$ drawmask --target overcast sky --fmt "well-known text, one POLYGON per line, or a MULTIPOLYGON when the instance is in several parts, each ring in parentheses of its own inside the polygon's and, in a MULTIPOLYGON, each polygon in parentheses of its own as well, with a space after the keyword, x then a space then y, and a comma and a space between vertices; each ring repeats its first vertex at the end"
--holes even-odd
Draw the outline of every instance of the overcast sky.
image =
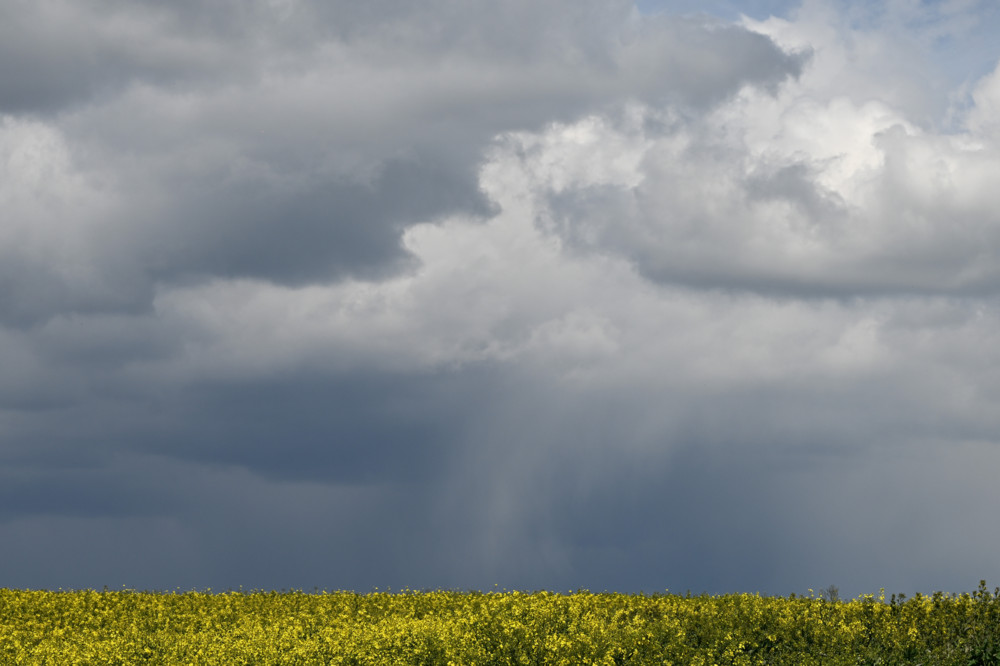
POLYGON ((843 593, 961 591, 1000 583, 1000 482, 1000 46, 1000 7, 992 0, 780 1, 480 0, 230 0, 224 1, 0 0, 0 588, 319 589, 428 588, 799 593, 836 584, 843 593))

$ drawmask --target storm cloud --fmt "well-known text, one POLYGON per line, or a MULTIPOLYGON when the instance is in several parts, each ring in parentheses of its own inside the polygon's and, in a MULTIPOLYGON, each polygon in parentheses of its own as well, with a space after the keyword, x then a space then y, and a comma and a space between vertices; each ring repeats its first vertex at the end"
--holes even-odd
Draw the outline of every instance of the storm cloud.
POLYGON ((50 0, 0 5, 0 541, 0 586, 256 589, 505 588, 797 593, 837 584, 843 592, 965 590, 1000 574, 986 555, 1000 546, 987 513, 1000 497, 990 473, 1000 462, 1000 309, 1000 124, 1000 55, 984 35, 999 18, 987 3, 748 2, 413 2, 110 3, 50 0))

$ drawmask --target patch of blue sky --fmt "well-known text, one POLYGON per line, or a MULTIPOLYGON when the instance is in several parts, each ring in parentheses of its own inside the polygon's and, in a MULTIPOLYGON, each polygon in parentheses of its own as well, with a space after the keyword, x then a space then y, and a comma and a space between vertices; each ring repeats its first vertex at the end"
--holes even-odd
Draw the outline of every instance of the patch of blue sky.
POLYGON ((927 79, 936 87, 944 84, 941 94, 949 96, 950 112, 940 122, 942 131, 960 131, 963 112, 971 103, 971 90, 980 79, 996 69, 1000 60, 1000 42, 995 38, 1000 32, 1000 3, 995 0, 881 0, 877 2, 862 0, 636 0, 636 7, 645 15, 661 14, 686 15, 706 14, 727 21, 739 21, 744 16, 754 20, 765 20, 772 16, 794 21, 800 12, 816 6, 833 6, 838 10, 832 14, 844 22, 841 26, 851 31, 884 33, 919 55, 919 66, 927 68, 927 79))

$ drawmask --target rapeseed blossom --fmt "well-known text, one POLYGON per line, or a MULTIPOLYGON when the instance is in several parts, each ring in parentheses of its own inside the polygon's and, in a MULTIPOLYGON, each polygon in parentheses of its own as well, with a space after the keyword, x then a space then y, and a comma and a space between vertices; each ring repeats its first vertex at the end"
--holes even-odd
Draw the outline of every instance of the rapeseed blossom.
POLYGON ((37 664, 295 664, 304 665, 351 664, 551 664, 555 665, 688 664, 797 664, 922 663, 947 664, 997 663, 1000 656, 1000 590, 989 593, 983 583, 974 594, 919 596, 910 599, 869 595, 846 601, 809 597, 766 597, 750 594, 714 596, 526 592, 410 592, 392 593, 212 592, 159 593, 127 591, 61 592, 0 590, 0 663, 30 666, 37 664))

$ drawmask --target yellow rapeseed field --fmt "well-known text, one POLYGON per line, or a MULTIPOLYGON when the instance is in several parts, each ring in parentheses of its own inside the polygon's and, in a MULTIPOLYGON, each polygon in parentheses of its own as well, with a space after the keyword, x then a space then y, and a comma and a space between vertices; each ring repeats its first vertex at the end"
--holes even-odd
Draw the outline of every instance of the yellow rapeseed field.
POLYGON ((533 592, 404 592, 400 593, 204 592, 168 593, 121 591, 50 591, 0 590, 0 665, 149 664, 236 665, 291 664, 459 664, 463 665, 698 664, 996 664, 1000 655, 1000 590, 988 591, 984 582, 974 594, 921 596, 885 599, 883 595, 840 601, 808 596, 783 598, 754 595, 695 596, 533 592))

